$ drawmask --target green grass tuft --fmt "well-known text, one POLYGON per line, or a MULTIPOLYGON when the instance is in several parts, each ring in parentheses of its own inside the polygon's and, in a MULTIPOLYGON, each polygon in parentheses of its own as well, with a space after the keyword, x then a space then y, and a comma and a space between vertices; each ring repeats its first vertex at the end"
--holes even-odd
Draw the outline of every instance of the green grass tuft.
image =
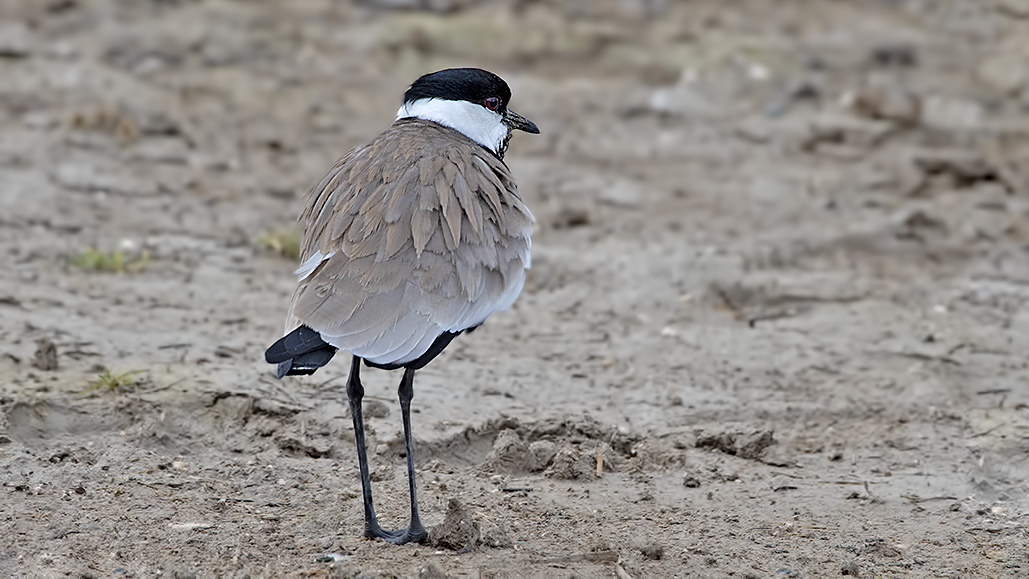
POLYGON ((69 258, 69 263, 74 266, 87 271, 96 271, 120 273, 140 273, 148 264, 150 260, 150 252, 144 249, 139 255, 128 256, 121 250, 105 252, 92 247, 86 249, 82 252, 69 258))
POLYGON ((270 250, 280 255, 294 260, 299 258, 300 248, 300 241, 299 234, 295 229, 289 228, 272 228, 261 235, 258 239, 258 243, 270 250))
POLYGON ((137 377, 137 375, 146 372, 146 370, 133 370, 117 373, 112 373, 110 369, 105 368, 89 386, 83 391, 104 390, 113 391, 122 388, 139 384, 146 380, 142 377, 137 377))

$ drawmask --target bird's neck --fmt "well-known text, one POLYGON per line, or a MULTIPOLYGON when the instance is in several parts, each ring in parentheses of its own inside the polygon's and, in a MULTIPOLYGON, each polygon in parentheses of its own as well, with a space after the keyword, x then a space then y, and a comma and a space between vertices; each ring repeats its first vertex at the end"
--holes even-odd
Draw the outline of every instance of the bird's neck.
POLYGON ((454 129, 496 154, 500 155, 505 146, 505 141, 509 134, 509 129, 502 121, 501 115, 485 108, 467 101, 457 101, 438 99, 420 99, 402 104, 397 114, 397 119, 410 118, 418 118, 435 122, 454 129))

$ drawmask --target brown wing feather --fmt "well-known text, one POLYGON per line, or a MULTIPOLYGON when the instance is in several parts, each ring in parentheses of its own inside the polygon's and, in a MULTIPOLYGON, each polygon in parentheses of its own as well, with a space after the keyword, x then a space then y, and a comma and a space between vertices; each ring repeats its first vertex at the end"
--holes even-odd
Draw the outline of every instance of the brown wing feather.
POLYGON ((462 210, 461 206, 450 183, 446 180, 444 171, 441 170, 436 173, 433 180, 437 197, 438 197, 447 228, 450 234, 450 238, 454 241, 453 246, 456 249, 461 238, 462 210))
POLYGON ((378 363, 397 363, 416 358, 442 331, 454 331, 475 325, 499 307, 505 307, 521 287, 528 256, 532 217, 522 201, 505 164, 458 132, 428 121, 405 118, 365 146, 354 149, 341 159, 309 194, 300 222, 305 230, 301 257, 304 262, 316 255, 327 256, 301 282, 293 298, 289 326, 307 324, 337 346, 378 363))

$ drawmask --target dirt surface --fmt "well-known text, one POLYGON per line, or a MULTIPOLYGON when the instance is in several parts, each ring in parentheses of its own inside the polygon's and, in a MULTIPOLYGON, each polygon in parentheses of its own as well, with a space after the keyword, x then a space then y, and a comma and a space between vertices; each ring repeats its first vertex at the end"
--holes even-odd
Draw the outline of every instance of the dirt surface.
MULTIPOLYGON (((636 0, 477 2, 473 0, 375 1, 43 0, 0 3, 0 573, 11 576, 71 577, 831 577, 1029 577, 1029 67, 1029 4, 1020 0, 711 1, 636 0), (417 376, 414 423, 423 514, 435 542, 398 547, 361 538, 360 487, 344 391, 345 356, 310 378, 276 381, 261 353, 280 333, 297 263, 268 248, 268 233, 293 226, 303 195, 344 152, 388 127, 405 86, 425 71, 467 64, 504 75, 514 90, 514 108, 541 126, 542 136, 515 135, 508 161, 537 220, 530 280, 516 306, 456 343, 417 376)), ((406 524, 406 477, 396 388, 400 373, 364 372, 376 503, 387 527, 406 524)))

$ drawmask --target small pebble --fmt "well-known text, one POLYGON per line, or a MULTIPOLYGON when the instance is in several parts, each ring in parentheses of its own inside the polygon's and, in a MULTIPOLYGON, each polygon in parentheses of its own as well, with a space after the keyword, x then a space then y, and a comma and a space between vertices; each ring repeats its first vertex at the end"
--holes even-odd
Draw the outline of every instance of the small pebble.
POLYGON ((344 560, 348 555, 339 553, 330 553, 319 557, 316 560, 316 562, 324 563, 328 563, 340 561, 344 560))

